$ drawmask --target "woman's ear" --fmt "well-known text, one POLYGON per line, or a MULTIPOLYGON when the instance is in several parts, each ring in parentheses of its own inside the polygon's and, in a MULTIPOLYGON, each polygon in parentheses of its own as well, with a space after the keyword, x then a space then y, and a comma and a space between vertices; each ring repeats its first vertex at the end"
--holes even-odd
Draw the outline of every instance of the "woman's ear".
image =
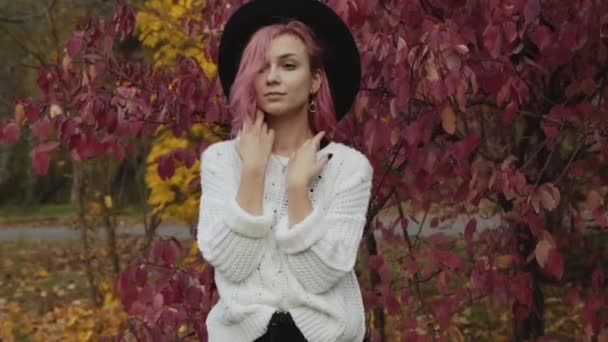
POLYGON ((321 73, 320 69, 317 69, 314 73, 313 71, 312 78, 311 95, 315 95, 317 93, 320 88, 322 82, 321 73))

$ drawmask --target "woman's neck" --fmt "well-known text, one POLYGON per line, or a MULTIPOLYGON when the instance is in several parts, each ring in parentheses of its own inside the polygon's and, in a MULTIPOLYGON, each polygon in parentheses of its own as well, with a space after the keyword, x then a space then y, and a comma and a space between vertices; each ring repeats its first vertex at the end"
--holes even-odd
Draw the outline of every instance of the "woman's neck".
POLYGON ((266 114, 266 121, 269 129, 272 128, 275 133, 273 148, 272 153, 287 157, 288 157, 294 152, 308 139, 312 138, 315 134, 310 128, 308 122, 307 117, 302 115, 296 116, 277 117, 266 114))

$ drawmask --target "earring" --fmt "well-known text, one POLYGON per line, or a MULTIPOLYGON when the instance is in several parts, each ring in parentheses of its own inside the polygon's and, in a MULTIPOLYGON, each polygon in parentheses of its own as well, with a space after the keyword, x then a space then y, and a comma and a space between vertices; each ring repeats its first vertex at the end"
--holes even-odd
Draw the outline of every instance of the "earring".
POLYGON ((312 99, 309 105, 309 112, 313 112, 312 113, 316 112, 317 108, 316 103, 314 99, 312 99))

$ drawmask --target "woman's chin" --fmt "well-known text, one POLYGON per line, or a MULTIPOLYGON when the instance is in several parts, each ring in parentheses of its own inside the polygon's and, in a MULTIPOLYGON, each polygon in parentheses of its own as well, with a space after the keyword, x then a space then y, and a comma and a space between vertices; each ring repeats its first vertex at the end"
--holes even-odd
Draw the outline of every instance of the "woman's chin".
POLYGON ((268 106, 264 108, 263 107, 263 111, 268 114, 274 116, 279 116, 284 115, 285 111, 284 108, 280 108, 277 106, 268 106))

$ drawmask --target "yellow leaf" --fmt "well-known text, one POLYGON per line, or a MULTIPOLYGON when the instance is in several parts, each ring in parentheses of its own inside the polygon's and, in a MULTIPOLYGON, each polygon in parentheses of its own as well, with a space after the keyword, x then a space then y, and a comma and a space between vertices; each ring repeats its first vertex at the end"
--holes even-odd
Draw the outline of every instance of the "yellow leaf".
POLYGON ((51 118, 53 118, 63 113, 63 109, 58 105, 56 104, 52 104, 50 107, 50 114, 51 118))
POLYGON ((112 208, 113 206, 113 205, 112 197, 108 195, 105 196, 104 197, 104 203, 106 208, 112 208))
POLYGON ((17 103, 15 107, 15 121, 19 126, 25 119, 25 112, 24 105, 20 103, 17 103))
POLYGON ((495 267, 498 269, 506 269, 512 266, 513 262, 513 259, 511 255, 500 255, 495 258, 495 267))
POLYGON ((452 108, 451 104, 448 103, 443 109, 441 112, 442 126, 445 131, 450 134, 454 134, 456 130, 456 116, 453 109, 452 108))

